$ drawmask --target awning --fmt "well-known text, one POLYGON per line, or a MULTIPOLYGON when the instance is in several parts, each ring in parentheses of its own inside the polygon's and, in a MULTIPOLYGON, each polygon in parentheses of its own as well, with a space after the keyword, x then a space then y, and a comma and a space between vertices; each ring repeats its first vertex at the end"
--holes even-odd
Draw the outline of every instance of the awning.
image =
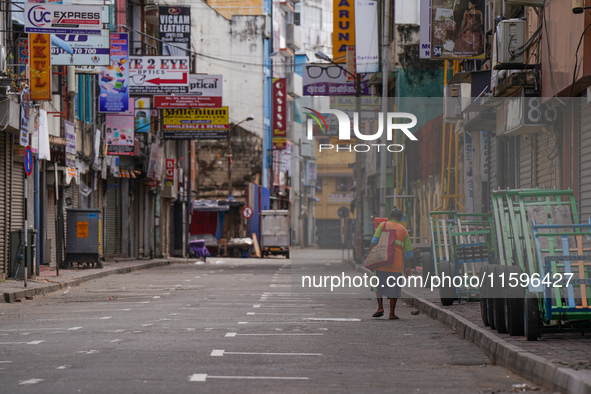
POLYGON ((219 205, 220 201, 216 200, 196 200, 192 202, 192 211, 196 212, 200 211, 201 212, 220 212, 227 211, 230 209, 228 205, 219 205))

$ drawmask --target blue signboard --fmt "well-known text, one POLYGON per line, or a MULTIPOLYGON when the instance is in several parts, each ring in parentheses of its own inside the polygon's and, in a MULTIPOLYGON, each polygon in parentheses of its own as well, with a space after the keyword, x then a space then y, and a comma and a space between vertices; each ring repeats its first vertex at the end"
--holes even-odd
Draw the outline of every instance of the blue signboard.
POLYGON ((129 111, 129 48, 128 33, 111 33, 110 38, 110 65, 102 69, 99 81, 100 88, 99 107, 99 112, 110 113, 120 113, 129 111))
POLYGON ((24 167, 26 175, 29 176, 31 175, 33 166, 33 160, 31 148, 28 145, 25 150, 24 159, 24 167))

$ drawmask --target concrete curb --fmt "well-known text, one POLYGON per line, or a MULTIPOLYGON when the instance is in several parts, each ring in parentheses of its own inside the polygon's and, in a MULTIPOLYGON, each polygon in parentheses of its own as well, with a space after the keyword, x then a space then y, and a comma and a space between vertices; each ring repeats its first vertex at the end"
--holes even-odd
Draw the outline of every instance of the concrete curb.
MULTIPOLYGON (((456 331, 457 335, 477 345, 491 360, 493 364, 502 366, 540 386, 546 389, 558 391, 565 393, 591 393, 591 377, 573 369, 558 367, 549 361, 508 342, 497 336, 491 331, 485 330, 472 322, 448 309, 439 306, 422 298, 417 297, 407 290, 403 290, 403 297, 407 303, 431 318, 440 322, 456 331)), ((358 272, 371 274, 369 270, 348 261, 358 272)))
POLYGON ((14 302, 18 298, 22 299, 28 296, 42 295, 60 290, 69 287, 78 286, 82 283, 92 280, 97 279, 116 274, 123 274, 135 271, 168 265, 178 261, 168 260, 163 261, 153 261, 140 264, 134 266, 117 268, 116 267, 104 269, 95 273, 90 273, 77 278, 59 283, 51 283, 44 286, 12 292, 4 292, 2 299, 8 303, 14 302))

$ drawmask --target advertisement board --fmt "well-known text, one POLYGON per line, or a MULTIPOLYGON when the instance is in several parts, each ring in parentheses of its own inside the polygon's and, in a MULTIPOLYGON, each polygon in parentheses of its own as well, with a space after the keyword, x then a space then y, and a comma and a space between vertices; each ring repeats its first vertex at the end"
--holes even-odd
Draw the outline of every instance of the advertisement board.
POLYGON ((110 41, 109 30, 103 29, 100 35, 66 34, 57 34, 52 36, 51 59, 53 65, 93 66, 108 66, 110 57, 110 41))
POLYGON ((129 60, 130 64, 129 72, 130 80, 130 94, 186 94, 189 90, 189 58, 186 56, 130 56, 129 60))
MULTIPOLYGON (((333 64, 313 63, 303 64, 303 92, 304 96, 335 96, 346 95, 355 96, 356 92, 356 87, 354 81, 347 82, 347 73, 340 67, 333 64)), ((368 88, 369 75, 363 75, 361 83, 360 95, 369 95, 369 86, 368 88)))
POLYGON ((162 42, 162 54, 170 56, 187 56, 189 55, 191 35, 191 24, 190 7, 166 6, 159 6, 159 27, 160 39, 162 42))
POLYGON ((355 45, 355 2, 351 1, 334 0, 333 5, 333 31, 332 35, 333 51, 333 61, 340 63, 345 61, 348 46, 355 45))
POLYGON ((274 78, 272 84, 272 104, 273 118, 272 129, 272 144, 274 150, 282 150, 286 148, 287 138, 286 139, 287 131, 287 127, 286 123, 287 117, 287 103, 286 78, 274 78))
POLYGON ((374 0, 355 0, 355 32, 356 54, 356 71, 359 73, 374 73, 379 71, 379 59, 380 61, 379 50, 378 17, 378 2, 374 0))
POLYGON ((66 149, 65 147, 66 155, 65 159, 66 163, 66 166, 70 168, 76 168, 76 138, 75 127, 74 123, 64 120, 64 130, 66 141, 66 149))
POLYGON ((166 109, 162 110, 164 137, 166 139, 215 139, 226 138, 228 134, 229 120, 229 116, 228 107, 208 109, 210 108, 182 109, 166 109))
POLYGON ((130 156, 134 154, 134 115, 107 115, 105 118, 107 153, 109 155, 128 155, 130 156))
POLYGON ((431 0, 431 59, 483 59, 485 44, 484 38, 485 0, 477 0, 466 2, 451 2, 447 0, 431 0))
POLYGON ((104 22, 108 22, 109 6, 85 5, 68 5, 49 3, 40 3, 25 2, 25 33, 32 33, 63 34, 79 34, 100 35, 104 22), (103 21, 106 15, 106 21, 103 21))
POLYGON ((128 33, 110 33, 110 52, 111 58, 109 66, 103 68, 100 75, 99 84, 100 89, 99 102, 99 112, 108 113, 118 113, 125 112, 130 110, 129 89, 129 58, 128 33))
POLYGON ((195 74, 191 74, 189 77, 189 95, 178 95, 154 96, 154 108, 201 108, 205 107, 212 108, 218 108, 222 107, 222 93, 223 75, 195 74))
POLYGON ((30 77, 30 98, 32 101, 51 100, 51 81, 50 44, 50 34, 39 34, 35 33, 30 35, 29 40, 30 56, 29 54, 30 77))

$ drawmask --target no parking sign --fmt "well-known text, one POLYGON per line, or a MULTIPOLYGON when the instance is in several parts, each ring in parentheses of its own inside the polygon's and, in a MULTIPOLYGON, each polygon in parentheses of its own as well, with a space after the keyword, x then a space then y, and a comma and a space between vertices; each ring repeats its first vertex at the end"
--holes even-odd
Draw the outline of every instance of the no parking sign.
POLYGON ((247 219, 251 218, 253 214, 253 209, 248 206, 247 206, 242 209, 242 216, 246 219, 247 219))
POLYGON ((26 175, 26 176, 30 176, 32 172, 33 165, 33 161, 32 152, 30 146, 25 147, 24 158, 24 167, 26 175))

